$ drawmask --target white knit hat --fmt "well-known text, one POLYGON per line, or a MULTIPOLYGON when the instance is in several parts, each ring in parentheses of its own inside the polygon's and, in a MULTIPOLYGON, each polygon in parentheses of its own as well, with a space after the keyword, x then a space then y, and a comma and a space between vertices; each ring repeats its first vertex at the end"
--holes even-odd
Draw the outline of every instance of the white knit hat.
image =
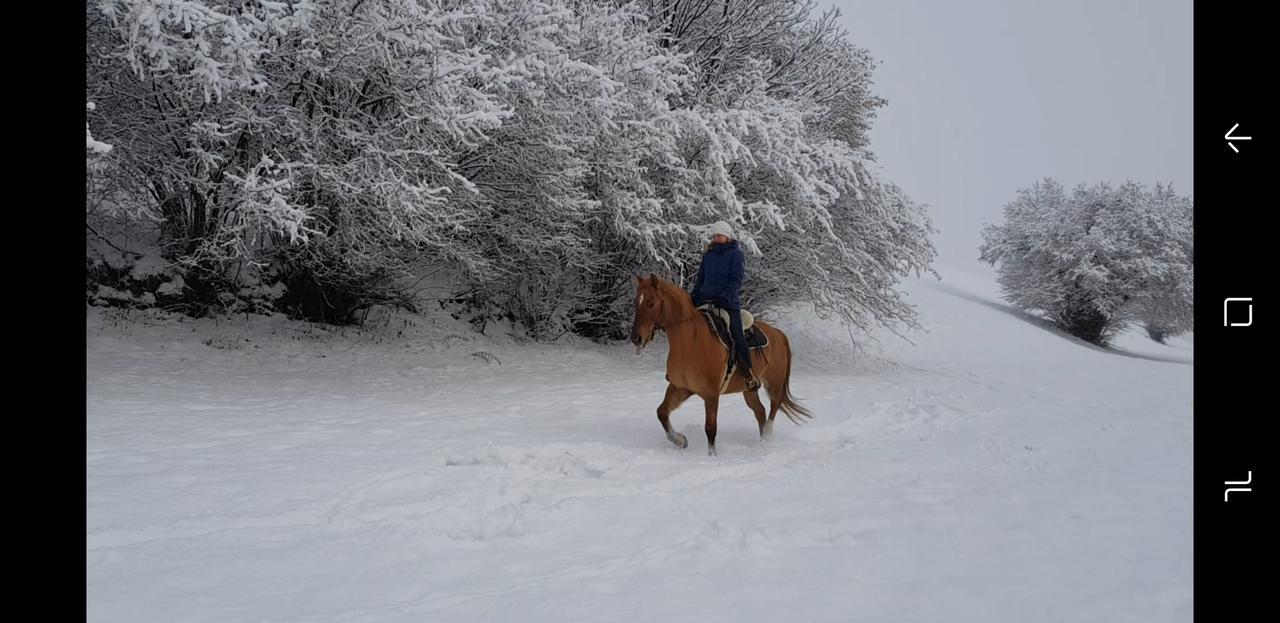
POLYGON ((717 234, 722 234, 731 239, 733 238, 733 232, 730 226, 727 222, 720 220, 709 226, 709 235, 713 236, 717 234))

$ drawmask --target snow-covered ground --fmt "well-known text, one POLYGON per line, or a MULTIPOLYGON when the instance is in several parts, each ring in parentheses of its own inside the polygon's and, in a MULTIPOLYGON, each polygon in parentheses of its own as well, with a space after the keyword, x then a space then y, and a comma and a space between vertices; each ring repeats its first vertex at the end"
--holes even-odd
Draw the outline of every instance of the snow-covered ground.
POLYGON ((792 388, 817 418, 801 428, 780 417, 773 441, 758 442, 755 421, 738 395, 721 403, 717 457, 707 457, 700 399, 689 400, 672 418, 691 446, 679 451, 666 440, 653 412, 663 395, 664 338, 638 358, 628 345, 604 346, 574 341, 547 346, 473 334, 445 320, 389 318, 366 330, 324 328, 273 318, 192 321, 90 309, 88 325, 88 618, 92 621, 776 621, 1188 621, 1192 618, 1191 342, 1160 346, 1135 333, 1120 336, 1115 352, 1085 346, 1002 304, 990 279, 942 269, 943 283, 929 278, 905 283, 926 328, 852 348, 845 330, 800 312, 773 317, 797 349, 792 388))

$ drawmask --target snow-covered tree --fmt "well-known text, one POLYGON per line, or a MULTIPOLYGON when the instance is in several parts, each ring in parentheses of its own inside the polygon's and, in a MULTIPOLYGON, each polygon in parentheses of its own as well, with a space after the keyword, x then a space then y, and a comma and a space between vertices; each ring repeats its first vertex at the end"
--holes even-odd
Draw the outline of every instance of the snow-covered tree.
POLYGON ((127 0, 102 0, 97 30, 89 36, 101 44, 89 67, 90 92, 119 106, 104 130, 130 144, 123 163, 150 196, 162 223, 167 255, 197 272, 210 296, 237 285, 225 279, 248 264, 269 268, 291 283, 288 309, 336 307, 333 313, 303 314, 338 321, 348 320, 355 305, 379 302, 409 303, 397 281, 422 262, 449 262, 462 272, 481 272, 485 263, 478 249, 459 243, 484 216, 474 200, 479 190, 456 171, 456 154, 482 145, 508 112, 496 93, 528 78, 526 70, 484 47, 495 42, 492 16, 476 2, 450 8, 408 1, 346 3, 127 0), (351 301, 352 305, 337 305, 330 297, 351 301))
POLYGON ((999 281, 1007 299, 1020 309, 1039 310, 1069 333, 1092 343, 1106 344, 1115 332, 1132 320, 1167 324, 1172 327, 1189 327, 1191 303, 1191 201, 1160 185, 1151 192, 1130 181, 1115 189, 1105 183, 1092 186, 1081 185, 1069 196, 1057 182, 1047 179, 1019 192, 1018 197, 1004 208, 1005 223, 984 227, 980 258, 999 267, 999 281))
POLYGON ((1147 195, 1141 222, 1135 224, 1142 230, 1137 243, 1152 260, 1152 269, 1148 274, 1148 279, 1131 302, 1133 315, 1153 340, 1163 343, 1165 339, 1191 330, 1193 323, 1194 289, 1193 242, 1193 213, 1191 199, 1177 195, 1170 187, 1158 185, 1147 195))
MULTIPOLYGON (((88 155, 103 155, 111 152, 112 146, 106 143, 94 139, 90 130, 88 122, 86 120, 86 144, 88 155)), ((89 101, 86 105, 86 110, 90 112, 95 111, 95 104, 89 101)))
POLYGON ((656 107, 645 125, 655 129, 629 151, 641 154, 636 174, 600 177, 602 188, 615 203, 614 226, 599 228, 593 238, 612 259, 599 288, 587 301, 611 301, 613 306, 596 304, 592 318, 610 319, 615 333, 624 327, 621 310, 630 274, 647 269, 689 280, 706 237, 703 225, 722 219, 733 223, 749 253, 750 270, 743 296, 757 311, 785 302, 806 301, 855 325, 911 323, 915 317, 893 286, 905 275, 925 270, 934 255, 926 210, 879 176, 865 136, 875 109, 885 102, 870 94, 872 61, 867 51, 851 46, 833 11, 811 20, 814 2, 789 0, 737 3, 674 0, 644 3, 660 48, 678 53, 689 69, 678 93, 663 95, 668 107, 656 107), (627 181, 619 194, 615 180, 627 181))
POLYGON ((807 301, 858 326, 913 321, 894 287, 901 276, 926 269, 933 255, 925 210, 878 173, 866 137, 881 100, 870 94, 872 57, 850 43, 831 12, 815 17, 809 0, 584 2, 572 0, 373 1, 97 0, 89 8, 88 98, 103 105, 93 134, 121 148, 114 164, 143 207, 134 210, 160 222, 165 255, 187 271, 185 287, 201 308, 274 280, 288 287, 274 305, 303 316, 341 322, 371 303, 414 304, 407 285, 424 272, 445 271, 456 286, 450 298, 478 317, 513 318, 538 338, 569 331, 614 338, 625 329, 630 276, 647 269, 680 278, 691 274, 706 236, 703 226, 720 219, 734 222, 753 259, 746 295, 760 309, 785 301, 807 301))

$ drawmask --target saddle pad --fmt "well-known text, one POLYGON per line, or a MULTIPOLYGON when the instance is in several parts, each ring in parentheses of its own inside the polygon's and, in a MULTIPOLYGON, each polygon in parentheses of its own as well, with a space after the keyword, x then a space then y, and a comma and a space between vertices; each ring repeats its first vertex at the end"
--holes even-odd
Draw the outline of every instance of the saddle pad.
MULTIPOLYGON (((741 318, 744 332, 751 328, 754 321, 753 315, 746 310, 740 310, 741 318)), ((720 317, 726 326, 731 322, 729 312, 724 309, 716 307, 715 310, 719 312, 720 317)), ((709 303, 705 303, 697 308, 706 312, 714 307, 709 303)))
MULTIPOLYGON (((729 332, 729 322, 725 310, 717 309, 721 314, 713 315, 706 305, 699 307, 712 330, 726 350, 732 342, 732 338, 729 332)), ((769 343, 767 335, 762 331, 744 328, 744 336, 749 349, 758 350, 767 347, 769 343)))

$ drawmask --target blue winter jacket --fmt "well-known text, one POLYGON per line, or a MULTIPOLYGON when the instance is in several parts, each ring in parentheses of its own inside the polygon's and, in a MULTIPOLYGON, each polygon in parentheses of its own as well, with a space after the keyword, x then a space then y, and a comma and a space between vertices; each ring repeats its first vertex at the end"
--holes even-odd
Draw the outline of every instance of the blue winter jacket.
POLYGON ((712 299, 717 299, 721 308, 736 310, 741 308, 739 292, 744 276, 744 258, 736 240, 721 244, 714 244, 704 253, 693 293, 694 305, 700 305, 712 299))

